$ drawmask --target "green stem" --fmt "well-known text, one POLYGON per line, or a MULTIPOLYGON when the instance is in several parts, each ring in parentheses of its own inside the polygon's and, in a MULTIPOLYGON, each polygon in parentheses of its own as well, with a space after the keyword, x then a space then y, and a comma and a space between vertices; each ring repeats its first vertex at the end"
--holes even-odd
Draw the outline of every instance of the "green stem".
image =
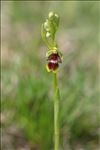
POLYGON ((59 150, 59 117, 58 119, 59 115, 59 102, 58 95, 57 82, 57 77, 56 73, 53 73, 54 85, 54 150, 59 150))

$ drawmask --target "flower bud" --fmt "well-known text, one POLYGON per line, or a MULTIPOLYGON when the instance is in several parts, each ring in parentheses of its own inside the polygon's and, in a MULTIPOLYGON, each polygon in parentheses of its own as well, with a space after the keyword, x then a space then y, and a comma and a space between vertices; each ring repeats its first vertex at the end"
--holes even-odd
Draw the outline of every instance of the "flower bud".
POLYGON ((52 13, 51 11, 48 16, 49 16, 49 19, 51 19, 54 15, 53 11, 52 13))
POLYGON ((50 32, 47 32, 46 35, 47 38, 51 36, 50 32))
POLYGON ((59 16, 56 14, 55 15, 55 16, 58 20, 59 16))
POLYGON ((50 31, 49 23, 48 19, 47 19, 44 24, 44 28, 46 31, 50 31))

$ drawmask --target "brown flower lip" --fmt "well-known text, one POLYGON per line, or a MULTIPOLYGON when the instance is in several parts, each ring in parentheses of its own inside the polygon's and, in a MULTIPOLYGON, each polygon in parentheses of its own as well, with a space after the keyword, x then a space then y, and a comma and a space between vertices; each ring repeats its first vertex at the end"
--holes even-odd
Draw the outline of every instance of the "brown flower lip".
POLYGON ((51 71, 55 71, 59 66, 59 64, 57 63, 53 63, 49 62, 48 65, 49 70, 51 71))
POLYGON ((48 64, 47 63, 47 68, 49 72, 52 71, 56 71, 58 69, 59 65, 59 63, 63 63, 62 62, 61 58, 58 53, 52 53, 52 54, 48 56, 47 60, 48 64))

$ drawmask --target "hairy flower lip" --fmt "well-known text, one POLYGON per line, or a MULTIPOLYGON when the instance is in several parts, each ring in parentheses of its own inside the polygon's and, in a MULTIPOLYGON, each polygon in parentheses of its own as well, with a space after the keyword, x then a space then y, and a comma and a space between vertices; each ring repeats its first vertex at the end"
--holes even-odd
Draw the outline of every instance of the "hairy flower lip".
POLYGON ((57 63, 53 63, 49 62, 46 66, 48 72, 52 72, 50 71, 55 72, 56 72, 59 66, 59 64, 57 63))
POLYGON ((59 67, 59 63, 62 63, 62 58, 60 54, 56 51, 54 52, 53 52, 50 54, 49 55, 47 58, 47 63, 46 67, 48 72, 52 71, 53 72, 55 73, 59 67))

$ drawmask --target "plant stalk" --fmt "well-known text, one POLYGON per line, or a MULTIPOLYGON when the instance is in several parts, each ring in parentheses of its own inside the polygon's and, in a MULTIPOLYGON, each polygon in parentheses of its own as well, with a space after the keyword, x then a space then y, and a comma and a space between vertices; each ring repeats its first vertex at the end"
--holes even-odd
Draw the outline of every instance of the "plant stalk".
POLYGON ((59 100, 58 95, 57 82, 57 74, 55 73, 53 73, 54 85, 54 150, 59 150, 59 100))

